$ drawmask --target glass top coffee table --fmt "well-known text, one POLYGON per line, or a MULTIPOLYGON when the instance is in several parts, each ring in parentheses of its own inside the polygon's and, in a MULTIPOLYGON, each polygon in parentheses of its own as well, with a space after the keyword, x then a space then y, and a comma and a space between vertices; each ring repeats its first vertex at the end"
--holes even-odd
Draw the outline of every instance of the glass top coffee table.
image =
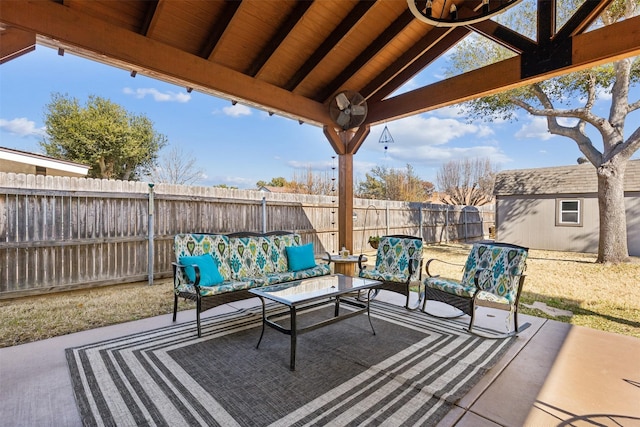
POLYGON ((259 347, 267 325, 283 333, 291 336, 290 357, 290 369, 295 371, 295 360, 297 335, 361 314, 366 312, 372 331, 375 336, 375 330, 370 318, 369 304, 370 298, 366 297, 363 301, 353 298, 344 298, 349 294, 362 291, 370 292, 382 284, 379 281, 337 274, 329 275, 251 289, 248 291, 259 297, 262 303, 262 331, 257 346, 259 347), (328 304, 334 304, 334 316, 303 328, 297 328, 296 317, 298 313, 328 304), (272 316, 266 316, 266 300, 273 301, 289 307, 289 313, 290 327, 285 327, 273 320, 274 317, 282 318, 282 312, 272 316), (355 308, 355 310, 344 310, 341 314, 340 309, 341 302, 355 308))

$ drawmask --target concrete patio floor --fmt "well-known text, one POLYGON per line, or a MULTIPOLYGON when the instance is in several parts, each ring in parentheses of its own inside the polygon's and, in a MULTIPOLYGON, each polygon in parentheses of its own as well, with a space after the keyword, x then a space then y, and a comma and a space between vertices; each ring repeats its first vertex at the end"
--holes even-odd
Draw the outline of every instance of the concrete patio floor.
MULTIPOLYGON (((438 426, 476 427, 505 426, 640 426, 640 339, 578 327, 556 321, 521 315, 520 324, 528 323, 532 325, 522 332, 506 354, 456 406, 438 426)), ((0 349, 0 426, 82 426, 74 398, 64 349, 165 326, 171 324, 171 314, 72 334, 22 345, 0 349)), ((207 316, 259 304, 257 298, 215 308, 203 314, 207 316)), ((482 322, 504 322, 496 312, 479 313, 482 322)), ((402 297, 383 291, 378 299, 402 304, 402 297)), ((191 310, 178 313, 178 322, 194 320, 195 312, 191 310)), ((436 311, 447 308, 432 306, 436 311)))

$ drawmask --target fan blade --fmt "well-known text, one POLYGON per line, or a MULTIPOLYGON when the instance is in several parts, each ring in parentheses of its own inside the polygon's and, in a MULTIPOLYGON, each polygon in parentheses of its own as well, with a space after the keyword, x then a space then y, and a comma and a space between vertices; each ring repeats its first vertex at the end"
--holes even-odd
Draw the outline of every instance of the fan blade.
POLYGON ((351 118, 349 114, 344 113, 340 113, 337 118, 336 121, 337 124, 344 129, 346 129, 345 126, 348 126, 351 118))
POLYGON ((362 116, 366 115, 367 111, 366 107, 362 105, 353 105, 351 109, 352 115, 357 115, 362 116))
POLYGON ((340 110, 343 110, 349 107, 350 103, 350 102, 345 93, 340 93, 335 97, 336 103, 337 105, 340 110))

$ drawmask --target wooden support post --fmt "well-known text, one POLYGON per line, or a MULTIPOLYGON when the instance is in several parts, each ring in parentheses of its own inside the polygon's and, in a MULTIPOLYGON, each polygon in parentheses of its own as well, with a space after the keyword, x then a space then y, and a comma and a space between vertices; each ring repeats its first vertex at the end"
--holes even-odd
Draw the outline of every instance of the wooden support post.
MULTIPOLYGON (((338 156, 338 235, 339 239, 338 246, 340 250, 343 246, 353 253, 353 198, 354 194, 353 183, 353 157, 368 135, 370 131, 369 126, 362 126, 356 130, 338 131, 332 127, 324 126, 323 131, 338 156)), ((335 272, 347 275, 354 275, 355 271, 355 264, 344 263, 335 265, 335 272)))

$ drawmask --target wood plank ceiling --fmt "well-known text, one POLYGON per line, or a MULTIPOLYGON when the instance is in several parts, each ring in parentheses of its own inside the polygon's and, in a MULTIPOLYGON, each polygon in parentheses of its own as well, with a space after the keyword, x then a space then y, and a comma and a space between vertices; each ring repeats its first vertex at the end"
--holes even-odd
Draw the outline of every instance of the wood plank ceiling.
MULTIPOLYGON (((187 90, 193 89, 319 126, 332 125, 327 105, 336 93, 347 89, 359 92, 366 98, 370 110, 364 124, 374 124, 425 111, 582 67, 640 53, 639 19, 635 18, 605 29, 583 34, 585 30, 611 0, 588 0, 561 29, 553 29, 555 0, 539 0, 539 40, 531 40, 490 21, 454 28, 433 27, 416 19, 409 10, 406 0, 357 1, 353 0, 245 0, 239 1, 203 0, 1 0, 0 5, 0 35, 2 62, 31 50, 36 42, 75 53, 137 73, 145 74, 182 86, 187 90), (516 57, 468 74, 454 77, 398 96, 390 95, 471 32, 477 32, 506 46, 516 53, 516 57)), ((459 7, 479 7, 481 0, 455 0, 459 7)))

